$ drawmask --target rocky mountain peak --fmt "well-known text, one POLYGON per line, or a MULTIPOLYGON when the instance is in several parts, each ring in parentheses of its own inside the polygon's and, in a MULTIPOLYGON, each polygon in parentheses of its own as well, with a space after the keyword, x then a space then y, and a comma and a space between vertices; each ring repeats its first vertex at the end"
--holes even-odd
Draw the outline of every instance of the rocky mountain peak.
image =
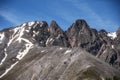
POLYGON ((82 19, 79 19, 75 21, 69 29, 73 28, 71 29, 78 31, 86 29, 90 28, 89 27, 86 21, 82 19))
POLYGON ((54 35, 63 34, 63 31, 59 26, 56 21, 53 20, 53 22, 52 20, 49 28, 50 33, 54 35))
POLYGON ((52 21, 50 25, 49 30, 50 35, 46 42, 46 46, 54 46, 52 45, 57 46, 68 47, 69 43, 68 42, 67 37, 65 33, 59 26, 56 22, 57 21, 52 21))
POLYGON ((80 25, 86 25, 87 27, 87 22, 83 19, 77 19, 75 22, 75 23, 77 26, 80 25))
POLYGON ((66 33, 70 42, 72 47, 79 47, 77 46, 84 48, 88 46, 89 44, 90 46, 92 42, 93 43, 96 39, 97 41, 97 33, 98 35, 97 30, 93 29, 91 29, 88 25, 85 20, 79 20, 81 19, 77 20, 76 19, 75 23, 73 23, 71 27, 68 29, 66 33))
POLYGON ((52 20, 50 26, 53 27, 58 27, 58 25, 56 21, 54 20, 52 20))
POLYGON ((76 26, 81 30, 88 29, 89 27, 86 21, 82 19, 79 19, 75 21, 74 25, 76 26))

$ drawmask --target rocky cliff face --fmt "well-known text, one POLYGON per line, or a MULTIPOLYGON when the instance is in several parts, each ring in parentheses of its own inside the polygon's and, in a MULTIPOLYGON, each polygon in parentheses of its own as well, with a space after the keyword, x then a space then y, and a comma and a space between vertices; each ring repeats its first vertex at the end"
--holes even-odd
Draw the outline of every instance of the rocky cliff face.
POLYGON ((70 43, 71 47, 80 47, 84 49, 97 57, 113 66, 117 68, 118 69, 120 69, 119 66, 120 68, 120 59, 118 58, 120 58, 119 54, 120 56, 119 52, 120 48, 118 47, 120 46, 119 43, 119 35, 120 31, 118 29, 118 31, 113 33, 109 33, 104 30, 102 30, 98 31, 89 27, 87 23, 83 20, 76 20, 75 23, 73 23, 71 27, 66 31, 67 36, 70 43))
POLYGON ((54 80, 76 80, 83 79, 81 80, 88 79, 92 79, 102 80, 108 78, 119 78, 120 73, 118 71, 111 67, 112 66, 119 70, 120 70, 120 46, 119 48, 120 40, 120 30, 117 31, 113 33, 109 33, 104 30, 97 31, 97 30, 90 28, 86 21, 85 20, 81 20, 79 19, 74 22, 67 31, 63 31, 55 21, 51 22, 50 26, 44 21, 38 21, 25 23, 19 26, 2 30, 0 32, 0 76, 1 80, 54 80), (98 60, 98 58, 102 60, 102 61, 98 60), (91 73, 91 70, 93 74, 88 74, 91 73), (88 76, 85 75, 87 74, 88 76))

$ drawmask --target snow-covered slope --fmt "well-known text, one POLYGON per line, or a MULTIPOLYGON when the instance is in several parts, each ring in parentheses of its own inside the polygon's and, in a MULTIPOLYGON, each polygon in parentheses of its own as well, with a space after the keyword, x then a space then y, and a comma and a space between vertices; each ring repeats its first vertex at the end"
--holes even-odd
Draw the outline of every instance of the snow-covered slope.
MULTIPOLYGON (((11 33, 9 39, 9 40, 6 44, 6 46, 4 50, 4 56, 1 61, 0 64, 2 67, 7 67, 4 69, 5 70, 1 72, 0 78, 1 78, 5 75, 19 62, 29 51, 33 45, 32 42, 31 42, 27 39, 23 37, 25 34, 26 23, 25 23, 23 24, 22 25, 22 26, 14 28, 10 30, 9 29, 9 33, 11 33), (17 51, 13 52, 12 53, 12 54, 9 54, 8 50, 12 47, 14 47, 14 49, 16 49, 18 45, 19 47, 19 49, 17 51), (12 59, 11 63, 8 64, 8 62, 6 62, 11 60, 9 59, 12 59), (19 45, 23 44, 22 46, 19 46, 19 45), (12 55, 13 53, 15 55, 12 55), (24 41, 24 44, 23 43, 24 41)), ((1 34, 1 42, 4 38, 5 36, 5 33, 1 34)))
POLYGON ((110 32, 106 35, 108 36, 112 39, 115 39, 117 37, 116 32, 110 32))

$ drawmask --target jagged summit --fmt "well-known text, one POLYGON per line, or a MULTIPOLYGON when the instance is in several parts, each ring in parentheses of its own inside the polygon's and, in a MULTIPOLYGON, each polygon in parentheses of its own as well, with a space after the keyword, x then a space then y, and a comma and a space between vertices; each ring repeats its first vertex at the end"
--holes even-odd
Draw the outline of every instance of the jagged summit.
MULTIPOLYGON (((98 63, 102 63, 104 69, 106 69, 106 67, 115 67, 113 68, 107 68, 112 70, 110 72, 107 70, 108 74, 105 73, 105 76, 102 75, 103 78, 116 75, 118 76, 119 72, 113 69, 115 68, 119 70, 120 70, 120 38, 119 33, 120 33, 119 29, 116 33, 108 33, 108 32, 104 30, 98 31, 95 29, 90 28, 90 27, 85 20, 79 19, 78 19, 65 31, 60 28, 56 21, 51 21, 51 25, 48 25, 46 21, 38 21, 28 22, 18 26, 0 31, 0 78, 3 78, 3 80, 7 80, 8 78, 7 79, 8 75, 11 80, 15 80, 19 79, 19 76, 23 76, 25 78, 20 78, 20 80, 27 79, 24 75, 21 75, 22 72, 28 76, 37 76, 33 78, 45 80, 59 80, 57 79, 64 80, 69 80, 69 78, 64 79, 71 68, 73 68, 69 66, 78 67, 73 69, 75 70, 76 72, 79 66, 81 70, 83 66, 85 67, 89 64, 92 66, 92 70, 96 72, 97 70, 97 76, 104 72, 103 71, 105 70, 101 70, 98 65, 101 65, 98 63), (87 59, 84 61, 89 61, 90 61, 88 64, 81 66, 84 62, 81 62, 81 64, 74 66, 71 64, 78 64, 76 63, 82 60, 83 59, 87 59), (88 58, 83 58, 79 59, 78 57, 73 55, 78 55, 82 54, 85 53, 85 56, 82 57, 86 57, 93 56, 88 60, 88 58), (43 68, 43 71, 40 79, 39 76, 40 72, 37 73, 37 72, 35 64, 36 62, 38 66, 36 67, 42 70, 43 68), (27 66, 28 70, 26 70, 25 69, 25 73, 20 71, 22 70, 18 70, 18 74, 13 73, 16 69, 21 68, 24 72, 24 70, 27 66), (48 72, 56 74, 57 78, 53 75, 46 76, 48 75, 45 75, 50 73, 48 72), (49 76, 54 76, 55 79, 48 79, 52 77, 49 76), (66 70, 65 74, 60 74, 65 70, 66 70), (97 58, 101 59, 103 61, 98 61, 97 58), (31 69, 35 70, 35 73, 30 71, 33 70, 31 69), (62 79, 63 78, 59 76, 61 75, 65 77, 62 79), (33 75, 29 74, 26 74, 30 72, 33 75), (41 64, 37 63, 38 62, 39 60, 41 64), (96 63, 92 64, 94 60, 95 62, 96 63), (106 63, 110 64, 111 65, 106 65, 106 63), (93 65, 97 66, 95 67, 95 69, 93 65), (19 65, 23 65, 24 66, 19 66, 19 65), (53 72, 56 71, 58 70, 58 72, 53 72), (68 56, 64 56, 68 54, 68 56), (86 54, 91 53, 88 55, 86 54), (48 66, 46 65, 51 64, 48 66), (31 65, 34 64, 34 66, 31 65), (50 62, 49 60, 50 57, 50 62), (47 72, 45 71, 48 70, 47 72), (13 76, 11 75, 14 74, 13 76)), ((78 71, 78 74, 83 74, 80 69, 80 71, 78 71)), ((77 80, 80 75, 73 79, 73 80, 77 80)), ((103 79, 99 76, 100 80, 103 79)), ((30 79, 29 77, 28 80, 30 79)))
POLYGON ((75 21, 76 26, 79 26, 88 27, 88 26, 87 22, 83 19, 79 19, 75 21))
POLYGON ((63 34, 64 31, 60 28, 56 21, 52 20, 54 21, 51 21, 50 28, 49 26, 50 33, 55 34, 53 35, 63 34), (56 34, 57 33, 59 34, 56 34))

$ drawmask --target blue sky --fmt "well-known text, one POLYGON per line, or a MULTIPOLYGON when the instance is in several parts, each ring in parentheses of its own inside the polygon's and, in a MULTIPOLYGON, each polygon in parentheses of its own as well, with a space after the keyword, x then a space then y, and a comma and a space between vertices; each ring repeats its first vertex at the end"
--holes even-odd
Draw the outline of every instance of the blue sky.
POLYGON ((56 20, 59 25, 62 29, 66 30, 75 20, 80 19, 85 19, 89 25, 90 27, 95 28, 98 30, 102 29, 106 29, 108 31, 116 31, 120 25, 120 0, 0 0, 0 29, 2 29, 8 27, 16 26, 21 24, 25 22, 34 21, 38 20, 41 21, 41 20, 46 21, 50 24, 51 20, 56 20))

